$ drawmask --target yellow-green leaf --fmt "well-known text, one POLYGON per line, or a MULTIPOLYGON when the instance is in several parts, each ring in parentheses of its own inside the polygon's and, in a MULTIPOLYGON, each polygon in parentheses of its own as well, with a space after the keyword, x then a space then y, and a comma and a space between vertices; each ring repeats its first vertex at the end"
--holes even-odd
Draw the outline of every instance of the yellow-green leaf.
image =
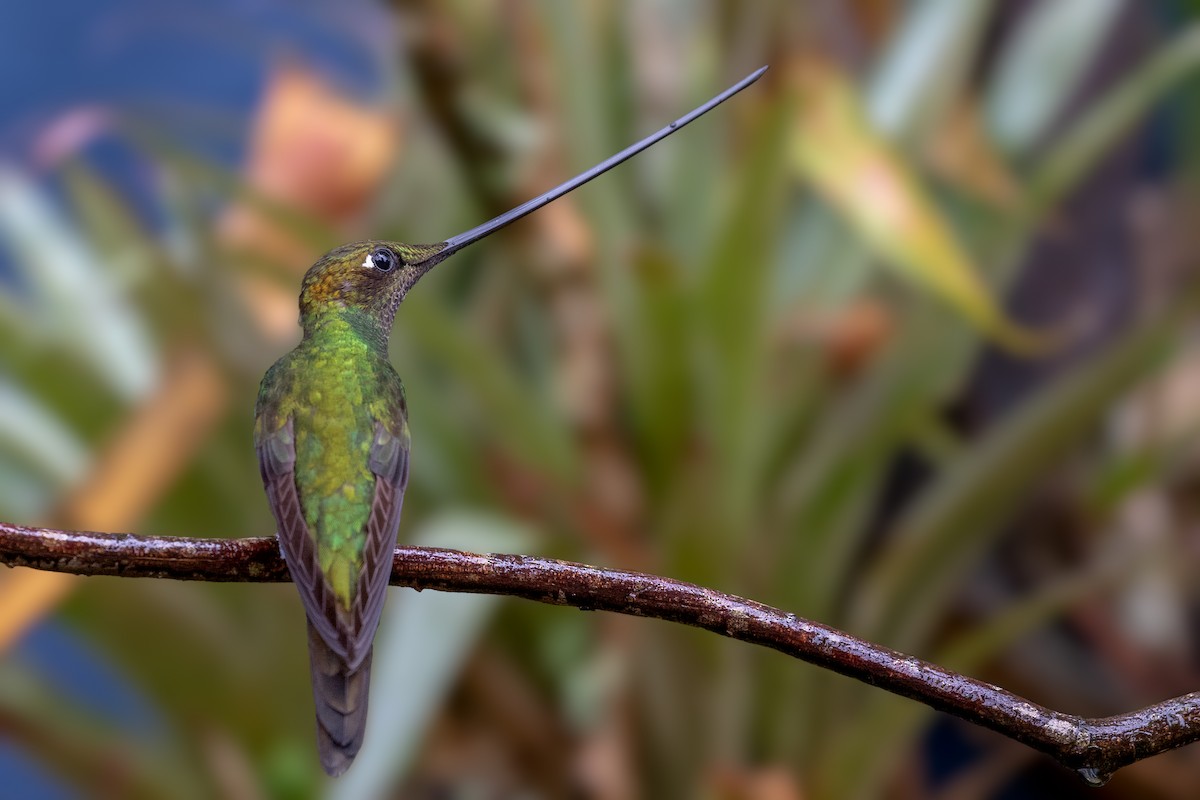
POLYGON ((849 82, 833 68, 811 61, 793 73, 793 85, 798 93, 797 120, 789 155, 792 165, 849 224, 870 248, 888 264, 949 303, 991 338, 1013 351, 1028 352, 1045 347, 1044 338, 1008 319, 974 269, 972 262, 917 179, 886 141, 871 127, 849 82))

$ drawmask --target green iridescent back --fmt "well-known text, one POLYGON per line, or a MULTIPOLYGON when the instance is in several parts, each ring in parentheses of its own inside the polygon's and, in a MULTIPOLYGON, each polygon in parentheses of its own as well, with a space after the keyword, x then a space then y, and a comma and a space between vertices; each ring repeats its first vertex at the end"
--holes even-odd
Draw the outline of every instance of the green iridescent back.
POLYGON ((402 382, 379 346, 378 326, 370 317, 352 310, 338 310, 312 329, 298 347, 278 361, 265 375, 260 387, 255 433, 257 442, 292 420, 296 460, 295 479, 307 528, 315 543, 319 565, 339 601, 349 607, 362 565, 366 526, 376 479, 368 464, 378 422, 397 439, 409 440, 402 382))

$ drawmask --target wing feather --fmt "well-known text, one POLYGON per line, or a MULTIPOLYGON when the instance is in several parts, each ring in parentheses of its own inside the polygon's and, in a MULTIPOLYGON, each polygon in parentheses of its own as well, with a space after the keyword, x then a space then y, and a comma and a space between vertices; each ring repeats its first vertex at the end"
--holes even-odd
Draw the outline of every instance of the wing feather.
POLYGON ((264 434, 256 445, 262 478, 270 506, 277 523, 278 539, 290 573, 298 589, 309 620, 325 642, 341 657, 346 658, 350 637, 343 614, 332 591, 320 570, 313 539, 306 524, 295 481, 295 444, 293 423, 290 417, 276 432, 264 434))
POLYGON ((367 535, 352 612, 355 636, 350 643, 351 666, 369 652, 387 593, 403 500, 408 478, 409 458, 409 443, 407 435, 396 436, 389 432, 386 426, 377 422, 375 437, 370 454, 369 467, 376 477, 371 509, 366 523, 367 535))
POLYGON ((351 608, 346 610, 340 605, 319 567, 314 540, 307 527, 295 482, 295 445, 292 421, 290 417, 278 431, 262 436, 257 448, 263 482, 278 528, 280 546, 311 623, 322 639, 351 668, 357 668, 369 654, 386 597, 404 494, 408 479, 409 445, 407 435, 395 436, 381 423, 377 422, 368 465, 376 477, 371 506, 367 521, 363 559, 351 608))

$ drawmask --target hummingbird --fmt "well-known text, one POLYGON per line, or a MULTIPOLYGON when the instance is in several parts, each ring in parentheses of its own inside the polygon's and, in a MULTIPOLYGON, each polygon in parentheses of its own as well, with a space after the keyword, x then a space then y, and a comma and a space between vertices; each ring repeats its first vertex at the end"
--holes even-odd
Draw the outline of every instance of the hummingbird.
POLYGON ((339 246, 322 256, 303 276, 299 300, 302 341, 268 369, 260 385, 255 412, 254 440, 264 486, 277 527, 278 542, 305 610, 319 754, 324 770, 333 777, 344 773, 359 751, 364 735, 373 643, 387 592, 409 469, 411 439, 404 385, 388 358, 388 343, 397 308, 419 279, 446 258, 586 183, 680 129, 756 81, 767 69, 763 67, 679 119, 563 184, 491 220, 439 243, 418 245, 372 240, 339 246))

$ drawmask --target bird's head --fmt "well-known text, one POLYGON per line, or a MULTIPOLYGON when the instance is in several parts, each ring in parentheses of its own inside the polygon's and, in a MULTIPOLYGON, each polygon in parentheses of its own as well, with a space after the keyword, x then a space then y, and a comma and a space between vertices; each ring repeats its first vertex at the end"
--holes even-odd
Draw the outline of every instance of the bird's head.
POLYGON ((397 307, 414 283, 445 256, 446 244, 412 245, 395 242, 371 240, 344 245, 327 252, 308 271, 303 280, 300 298, 301 319, 314 319, 329 311, 357 311, 365 313, 377 320, 385 332, 390 331, 397 307))

